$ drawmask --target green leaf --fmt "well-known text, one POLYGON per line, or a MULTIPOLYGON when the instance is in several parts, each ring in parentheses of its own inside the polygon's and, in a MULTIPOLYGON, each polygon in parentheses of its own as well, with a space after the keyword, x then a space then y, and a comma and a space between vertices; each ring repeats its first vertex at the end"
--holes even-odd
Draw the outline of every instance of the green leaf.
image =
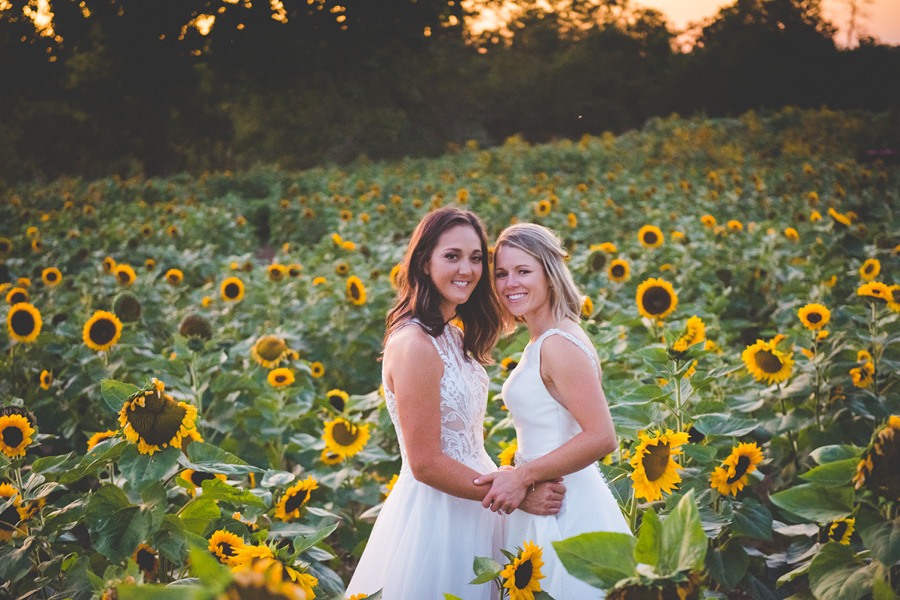
POLYGON ((682 447, 685 456, 689 457, 701 465, 707 465, 715 461, 717 451, 715 447, 706 445, 694 444, 688 444, 682 447))
POLYGON ((319 529, 312 534, 306 537, 298 537, 293 540, 294 551, 299 554, 321 542, 337 529, 339 523, 335 523, 319 529))
POLYGON ((856 472, 856 468, 859 460, 855 458, 848 458, 850 459, 839 460, 822 464, 799 476, 800 478, 815 484, 827 487, 849 486, 856 472))
POLYGON ((265 509, 266 505, 261 498, 252 493, 251 491, 238 488, 218 479, 210 479, 202 481, 202 497, 211 500, 222 500, 239 507, 248 506, 254 506, 265 509))
POLYGON ((699 570, 703 566, 708 546, 707 538, 702 526, 693 494, 690 490, 678 503, 676 507, 666 518, 662 523, 660 553, 660 558, 656 573, 662 576, 668 576, 682 570, 699 570))
POLYGON ((41 457, 35 460, 32 464, 31 468, 34 473, 53 473, 68 470, 67 465, 75 455, 72 451, 67 454, 58 456, 41 457))
POLYGON ((97 528, 91 530, 91 540, 93 548, 114 562, 120 561, 131 555, 139 544, 147 540, 152 533, 152 517, 148 512, 142 511, 138 506, 130 506, 106 515, 106 520, 101 522, 97 528))
POLYGON ((35 540, 35 536, 28 536, 19 547, 6 544, 0 550, 0 579, 4 579, 11 582, 15 582, 22 579, 31 572, 32 568, 30 550, 35 540))
POLYGON ((186 466, 195 470, 228 475, 243 475, 251 472, 260 473, 264 470, 250 465, 233 454, 214 445, 201 442, 192 442, 187 449, 187 460, 181 462, 190 462, 186 466))
POLYGON ((218 561, 206 548, 192 547, 189 551, 189 561, 191 574, 201 579, 208 586, 219 585, 222 589, 231 581, 231 577, 229 569, 218 561))
POLYGON ((119 461, 119 467, 124 477, 136 488, 141 488, 159 481, 177 464, 181 449, 176 447, 170 447, 151 455, 140 453, 134 444, 128 444, 119 461))
POLYGON ((637 562, 647 564, 657 568, 660 560, 662 537, 661 531, 662 525, 657 513, 651 508, 647 510, 643 513, 640 530, 638 534, 634 555, 637 562))
POLYGON ((816 598, 832 600, 857 600, 867 594, 873 587, 875 571, 877 567, 875 563, 865 564, 854 552, 850 547, 834 542, 829 542, 822 547, 813 559, 810 566, 809 577, 810 587, 816 598))
POLYGON ((749 557, 741 545, 732 539, 721 548, 714 548, 706 555, 706 568, 713 577, 728 589, 734 589, 744 576, 749 566, 749 557))
POLYGON ((773 516, 767 507, 752 499, 748 499, 735 509, 732 522, 732 530, 735 535, 766 541, 772 540, 773 526, 773 516))
POLYGON ((103 379, 100 386, 102 396, 108 408, 115 413, 119 412, 126 401, 133 395, 142 390, 136 386, 118 381, 109 379, 103 379))
POLYGON ((475 557, 473 564, 473 570, 477 577, 468 583, 475 585, 489 582, 500 576, 503 568, 499 563, 488 557, 475 557))
POLYGON ((117 597, 121 600, 198 600, 210 596, 205 591, 204 586, 196 585, 189 585, 167 586, 159 584, 129 585, 123 584, 116 587, 117 597))
POLYGON ((184 525, 186 531, 202 536, 206 531, 210 524, 221 516, 221 511, 215 501, 204 496, 200 496, 193 499, 184 506, 179 515, 184 525))
POLYGON ((810 453, 811 458, 819 465, 852 458, 858 459, 861 454, 862 449, 851 445, 829 445, 817 448, 810 453))
POLYGON ((106 466, 108 463, 116 461, 120 458, 128 444, 120 440, 107 440, 98 445, 90 452, 83 456, 78 464, 70 470, 61 474, 59 480, 61 484, 68 485, 74 483, 86 476, 94 474, 99 469, 106 466))
POLYGON ((155 547, 172 562, 180 563, 184 560, 186 553, 185 525, 177 515, 169 514, 165 515, 154 540, 155 547))
MULTIPOLYGON (((879 521, 861 528, 860 532, 864 545, 872 551, 872 555, 885 566, 890 567, 900 562, 900 517, 891 522, 879 521)), ((858 519, 857 524, 862 520, 858 519)))
POLYGON ((853 510, 853 490, 849 488, 827 488, 812 484, 802 484, 771 495, 770 499, 773 504, 783 510, 806 520, 824 523, 846 517, 853 510))
POLYGON ((694 427, 702 433, 708 436, 731 436, 738 437, 754 431, 760 424, 759 420, 737 418, 724 414, 711 414, 697 417, 694 421, 694 427))
POLYGON ((560 560, 571 575, 595 587, 603 589, 611 588, 618 581, 633 575, 636 567, 634 552, 636 542, 634 537, 628 534, 608 532, 590 532, 552 543, 560 560))

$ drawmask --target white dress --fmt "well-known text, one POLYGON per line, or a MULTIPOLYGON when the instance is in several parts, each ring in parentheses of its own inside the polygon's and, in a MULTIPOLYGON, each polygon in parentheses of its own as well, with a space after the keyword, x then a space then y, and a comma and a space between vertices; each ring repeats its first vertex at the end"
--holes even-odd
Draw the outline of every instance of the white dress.
MULTIPOLYGON (((467 600, 489 600, 497 597, 492 584, 468 585, 474 577, 473 562, 476 556, 499 558, 498 549, 502 540, 503 519, 477 502, 449 495, 416 480, 408 466, 407 455, 398 418, 395 396, 384 381, 386 405, 398 437, 402 463, 399 477, 378 516, 364 552, 347 588, 346 596, 362 593, 371 594, 382 588, 384 600, 442 600, 446 592, 467 600)), ((463 354, 462 331, 449 323, 439 337, 431 338, 444 364, 444 371, 440 382, 441 396, 441 443, 444 454, 470 467, 478 473, 492 472, 498 469, 485 451, 483 428, 489 379, 483 367, 473 359, 467 361, 463 354)))
MULTIPOLYGON (((560 513, 549 516, 536 516, 517 510, 508 516, 504 548, 512 552, 526 541, 534 542, 542 548, 542 556, 545 563, 541 570, 545 577, 541 582, 542 589, 558 600, 596 600, 604 596, 601 591, 569 575, 557 556, 551 543, 587 532, 604 531, 631 533, 622 513, 596 464, 563 477, 566 490, 560 513)), ((551 335, 561 335, 583 350, 590 357, 599 378, 599 367, 593 354, 580 339, 567 332, 557 329, 550 329, 527 345, 518 364, 503 385, 503 400, 512 415, 517 435, 518 450, 515 463, 520 465, 549 453, 562 445, 582 430, 569 411, 550 395, 540 376, 540 354, 543 341, 551 335)))

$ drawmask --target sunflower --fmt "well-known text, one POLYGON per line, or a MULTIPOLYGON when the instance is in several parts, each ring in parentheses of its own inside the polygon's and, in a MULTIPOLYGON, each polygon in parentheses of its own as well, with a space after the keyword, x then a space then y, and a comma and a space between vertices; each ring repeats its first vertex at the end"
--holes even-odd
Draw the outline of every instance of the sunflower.
POLYGON ((348 301, 355 305, 359 306, 366 303, 367 295, 365 286, 357 276, 352 276, 347 279, 346 286, 346 296, 348 301))
POLYGON ((205 341, 211 340, 213 333, 212 326, 206 318, 198 314, 191 313, 185 316, 179 326, 178 333, 186 338, 196 338, 205 341))
POLYGON ((302 273, 303 269, 303 265, 298 263, 292 263, 287 266, 287 271, 289 276, 294 278, 299 277, 302 273))
POLYGON ((40 253, 43 249, 44 246, 42 241, 39 237, 31 240, 31 248, 34 253, 40 253))
POLYGON ((285 387, 295 383, 295 377, 292 369, 281 367, 273 370, 268 374, 267 379, 268 383, 274 387, 285 387))
POLYGON ((42 326, 41 314, 37 308, 26 302, 20 302, 13 305, 10 309, 7 316, 7 324, 9 335, 18 342, 29 343, 35 341, 40 333, 42 326))
POLYGON ((335 273, 340 276, 346 276, 349 272, 350 267, 348 263, 344 261, 340 261, 335 264, 335 273))
POLYGON ((87 441, 87 447, 86 451, 91 452, 96 445, 105 440, 116 436, 117 432, 116 430, 106 430, 106 431, 94 433, 87 441))
POLYGON ((343 390, 337 389, 331 389, 326 394, 326 398, 329 404, 336 410, 340 412, 343 412, 349 399, 349 394, 343 390))
POLYGON ((639 313, 649 319, 662 319, 673 312, 677 306, 678 300, 671 283, 659 278, 649 278, 640 284, 637 289, 636 300, 639 313))
POLYGON ((274 263, 269 265, 266 270, 269 280, 274 282, 278 282, 283 280, 288 273, 288 269, 283 265, 278 263, 274 263))
POLYGON ((514 440, 508 443, 498 456, 500 466, 512 466, 514 463, 515 455, 518 450, 517 440, 514 440))
POLYGON ((143 573, 145 580, 152 581, 157 577, 159 569, 159 559, 156 550, 145 544, 141 543, 134 552, 131 557, 143 573))
POLYGON ((720 467, 716 467, 711 475, 711 487, 724 496, 730 494, 736 496, 738 491, 742 490, 747 485, 749 478, 749 474, 756 470, 757 465, 764 459, 761 449, 754 443, 742 443, 732 449, 731 453, 725 460, 720 467))
POLYGON ((113 306, 113 311, 118 318, 124 322, 135 322, 139 320, 142 313, 142 305, 138 297, 129 291, 124 291, 116 297, 113 306))
POLYGON ((184 276, 183 272, 179 269, 175 268, 168 269, 164 275, 165 280, 171 285, 176 286, 182 283, 184 276))
POLYGON ((25 519, 23 515, 26 511, 21 507, 21 500, 18 492, 14 486, 8 483, 2 483, 0 486, 0 504, 4 504, 12 498, 12 503, 0 513, 0 542, 9 542, 14 536, 27 533, 27 528, 24 524, 20 525, 25 519))
POLYGON ((630 276, 630 265, 625 259, 614 259, 609 265, 607 272, 608 278, 612 281, 620 283, 628 280, 630 276))
POLYGON ((659 227, 652 225, 645 225, 640 228, 638 235, 639 242, 646 248, 657 248, 663 245, 664 241, 663 233, 659 227))
POLYGON ((9 458, 24 457, 28 446, 34 441, 32 437, 36 432, 34 425, 34 419, 27 410, 14 407, 9 407, 0 411, 0 451, 9 458))
MULTIPOLYGON (((237 600, 243 598, 264 598, 272 600, 308 600, 315 597, 314 587, 318 585, 318 579, 307 573, 302 573, 286 565, 272 556, 270 550, 270 556, 254 557, 241 561, 231 567, 231 581, 229 585, 219 597, 228 600, 237 600)), ((248 548, 257 548, 253 546, 245 546, 239 554, 243 555, 248 548)))
POLYGON ((778 350, 776 346, 780 336, 767 341, 758 340, 743 351, 741 357, 748 370, 757 380, 772 384, 784 382, 791 374, 793 362, 792 354, 778 350))
POLYGON ((860 366, 850 369, 849 373, 851 376, 854 386, 863 389, 871 387, 874 382, 874 378, 875 368, 873 362, 867 361, 862 361, 860 366))
POLYGON ((231 276, 221 282, 220 287, 220 294, 222 299, 227 302, 238 302, 243 299, 245 292, 245 288, 243 283, 239 278, 231 276))
POLYGON ((548 216, 552 208, 551 201, 543 199, 534 204, 534 212, 536 216, 541 217, 548 216))
POLYGON ((893 502, 900 500, 900 480, 897 476, 897 466, 900 462, 900 416, 891 415, 886 424, 874 433, 869 445, 863 453, 853 480, 854 485, 857 490, 864 486, 879 496, 893 502))
POLYGON ((325 464, 330 466, 341 463, 343 461, 343 457, 337 453, 331 452, 326 448, 322 450, 320 456, 320 460, 325 464))
POLYGON ((208 547, 209 551, 215 555, 221 563, 228 565, 233 565, 232 560, 238 550, 242 548, 246 545, 242 537, 223 529, 219 529, 214 532, 208 540, 209 544, 208 547))
POLYGON ((715 227, 717 223, 716 219, 713 215, 709 214, 704 214, 700 219, 702 224, 706 227, 711 229, 715 227))
POLYGON ((868 282, 875 279, 881 271, 881 265, 879 260, 874 258, 866 259, 859 270, 859 272, 861 279, 868 282))
POLYGON ((827 525, 827 531, 825 531, 822 542, 837 542, 843 545, 849 545, 851 540, 852 535, 855 529, 855 518, 850 517, 836 520, 827 525))
POLYGON ((830 320, 830 310, 821 304, 814 303, 810 303, 799 309, 798 316, 803 325, 809 330, 814 331, 818 330, 825 326, 830 320))
POLYGON ((121 335, 122 329, 122 323, 116 315, 107 311, 97 310, 85 324, 83 328, 83 341, 90 348, 96 351, 104 351, 108 350, 117 343, 121 335))
POLYGON ((324 423, 323 437, 326 449, 340 456, 345 459, 353 456, 361 451, 366 444, 370 436, 368 424, 356 425, 342 418, 324 423))
POLYGON ((677 352, 684 352, 693 345, 702 342, 706 339, 705 325, 701 318, 694 315, 687 320, 686 325, 686 332, 673 343, 672 349, 677 352))
POLYGON ((310 371, 311 378, 318 379, 325 375, 325 368, 323 363, 317 361, 309 364, 310 371))
POLYGON ((582 304, 581 311, 581 316, 586 319, 591 317, 594 311, 594 306, 592 301, 590 297, 585 297, 582 304))
POLYGON ((727 221, 726 225, 729 231, 741 231, 744 229, 744 225, 739 221, 734 219, 730 219, 732 220, 727 221))
POLYGON ((297 482, 286 490, 276 505, 275 518, 286 522, 300 518, 302 507, 309 501, 312 491, 319 487, 316 478, 311 475, 305 479, 297 482))
POLYGON ((6 237, 0 237, 0 258, 4 258, 8 256, 12 252, 13 246, 12 240, 6 237))
POLYGON ((401 284, 402 270, 402 264, 397 264, 392 267, 389 274, 389 280, 393 289, 398 290, 401 284))
POLYGON ((48 390, 52 384, 53 380, 53 376, 51 371, 45 369, 40 373, 39 380, 39 384, 42 389, 48 390))
POLYGON ((890 287, 881 282, 875 281, 870 281, 860 286, 857 290, 857 295, 887 302, 890 292, 890 287))
POLYGON ((590 272, 599 272, 603 270, 607 262, 607 254, 599 249, 596 249, 591 251, 587 258, 586 263, 587 267, 590 272))
POLYGON ((514 358, 510 357, 505 357, 501 362, 501 369, 507 373, 511 371, 518 365, 518 361, 514 358))
POLYGON ((7 291, 6 298, 7 303, 11 305, 26 302, 28 302, 30 298, 28 291, 24 288, 19 286, 14 286, 7 291))
POLYGON ((784 230, 784 234, 787 239, 793 242, 798 242, 800 238, 798 231, 792 227, 788 227, 784 230))
POLYGON ((197 489, 202 490, 202 482, 207 480, 218 479, 222 481, 226 481, 226 476, 223 474, 212 473, 190 469, 186 469, 181 472, 180 477, 191 484, 193 487, 188 489, 188 491, 191 496, 195 496, 197 489))
POLYGON ((541 547, 530 541, 524 541, 523 547, 511 563, 507 564, 499 576, 504 580, 503 587, 509 589, 509 600, 534 600, 534 593, 541 591, 540 580, 545 577, 541 571, 543 564, 541 547))
POLYGON ((60 283, 62 278, 61 271, 55 267, 43 268, 41 275, 44 284, 50 287, 54 287, 60 283))
POLYGON ((127 440, 138 445, 139 452, 143 454, 152 454, 169 446, 180 447, 183 438, 194 428, 197 415, 197 408, 185 402, 176 402, 171 395, 164 393, 165 386, 160 380, 153 379, 151 385, 129 397, 119 412, 119 423, 127 440))
POLYGON ((314 286, 323 285, 327 283, 327 279, 326 278, 321 276, 314 277, 311 283, 314 286))
POLYGON ((112 273, 116 265, 116 261, 108 256, 103 259, 102 264, 103 271, 107 273, 112 273))
POLYGON ((129 265, 124 263, 120 263, 116 265, 113 273, 119 283, 126 286, 132 285, 136 279, 136 274, 134 269, 129 265))
POLYGON ((146 271, 151 272, 155 269, 156 265, 156 261, 152 258, 147 258, 144 262, 144 267, 146 271))
POLYGON ((140 228, 140 232, 142 236, 147 237, 151 236, 153 233, 153 229, 151 225, 147 224, 143 224, 140 228))
POLYGON ((833 218, 835 222, 848 227, 852 224, 852 220, 847 216, 838 212, 833 208, 829 208, 827 212, 833 218))
POLYGON ((639 442, 630 461, 633 471, 631 475, 635 496, 650 501, 661 500, 663 492, 670 493, 681 480, 678 470, 684 468, 673 459, 682 453, 680 446, 688 442, 690 435, 686 432, 676 432, 667 429, 664 433, 657 431, 652 436, 639 431, 639 442))
POLYGON ((894 312, 900 312, 900 284, 895 284, 888 287, 884 294, 889 309, 894 312))
POLYGON ((598 250, 608 254, 615 254, 618 250, 615 244, 611 242, 602 242, 604 243, 590 245, 589 251, 593 251, 598 250))

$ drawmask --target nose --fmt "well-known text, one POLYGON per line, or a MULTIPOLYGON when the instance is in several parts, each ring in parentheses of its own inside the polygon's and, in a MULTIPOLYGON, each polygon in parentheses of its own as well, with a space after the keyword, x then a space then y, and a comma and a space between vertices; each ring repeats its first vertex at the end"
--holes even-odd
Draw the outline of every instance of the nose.
POLYGON ((472 265, 467 261, 465 260, 460 262, 459 271, 462 274, 468 274, 472 272, 472 265))

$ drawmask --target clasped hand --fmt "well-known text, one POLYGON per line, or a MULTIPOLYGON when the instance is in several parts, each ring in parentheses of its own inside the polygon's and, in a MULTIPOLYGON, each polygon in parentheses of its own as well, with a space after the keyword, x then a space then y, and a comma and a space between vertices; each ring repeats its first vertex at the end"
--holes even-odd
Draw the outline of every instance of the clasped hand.
POLYGON ((541 516, 554 515, 559 513, 566 489, 561 478, 534 484, 523 481, 521 475, 514 469, 504 468, 500 470, 482 475, 474 480, 475 485, 491 485, 491 489, 481 502, 484 507, 501 514, 509 514, 519 508, 528 513, 541 516))

